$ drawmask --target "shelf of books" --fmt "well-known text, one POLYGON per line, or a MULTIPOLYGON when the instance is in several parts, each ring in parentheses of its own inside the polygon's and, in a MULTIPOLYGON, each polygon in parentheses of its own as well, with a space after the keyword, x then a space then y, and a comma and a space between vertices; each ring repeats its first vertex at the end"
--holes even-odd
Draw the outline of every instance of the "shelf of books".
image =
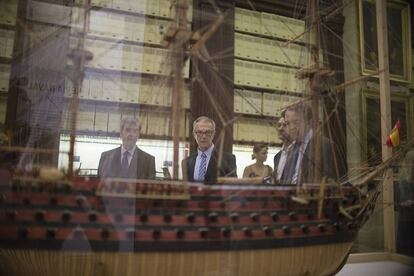
MULTIPOLYGON (((89 21, 84 23, 84 7, 82 1, 75 1, 75 6, 71 7, 38 1, 30 1, 30 13, 28 17, 34 30, 32 51, 36 51, 36 41, 42 41, 41 48, 50 39, 57 43, 56 36, 60 35, 62 48, 67 54, 78 47, 79 40, 83 40, 83 48, 91 53, 92 59, 86 62, 84 68, 82 86, 79 93, 80 107, 78 114, 78 131, 91 134, 95 132, 99 136, 106 132, 108 135, 117 130, 120 118, 128 114, 139 118, 141 122, 150 122, 150 128, 142 128, 142 134, 157 137, 171 137, 169 123, 172 94, 171 54, 169 50, 162 47, 160 43, 174 15, 173 0, 113 1, 92 1, 88 11, 89 21), (84 24, 88 24, 87 33, 83 33, 84 24)), ((80 71, 72 59, 65 58, 64 96, 67 100, 64 109, 62 120, 67 123, 71 109, 71 99, 75 90, 74 76, 80 71)), ((190 102, 190 92, 187 81, 184 88, 184 105, 188 110, 190 102)), ((189 78, 189 61, 187 60, 182 74, 185 79, 189 78)), ((188 16, 191 21, 192 6, 189 6, 188 16)), ((63 131, 68 131, 69 124, 64 124, 63 131)))
POLYGON ((273 144, 278 144, 275 123, 284 107, 301 99, 305 89, 303 82, 297 80, 294 75, 298 69, 304 66, 309 56, 302 35, 305 31, 305 21, 278 15, 239 8, 235 8, 235 12, 234 75, 235 90, 234 97, 234 113, 245 114, 249 116, 242 116, 236 121, 234 133, 235 140, 241 142, 249 141, 254 142, 263 142, 273 144), (252 135, 251 129, 261 130, 254 132, 258 135, 252 135), (250 117, 254 114, 258 119, 250 117))

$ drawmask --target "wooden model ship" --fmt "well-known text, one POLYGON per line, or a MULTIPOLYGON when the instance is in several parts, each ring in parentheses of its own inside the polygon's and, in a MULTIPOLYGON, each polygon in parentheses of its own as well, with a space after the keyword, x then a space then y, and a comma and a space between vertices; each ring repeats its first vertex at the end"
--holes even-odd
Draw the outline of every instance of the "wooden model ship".
MULTIPOLYGON (((18 169, 0 171, 0 273, 4 275, 225 275, 332 275, 345 264, 358 231, 373 212, 382 184, 373 180, 388 169, 405 154, 404 150, 400 150, 361 178, 350 182, 341 180, 333 181, 320 177, 316 182, 294 185, 255 184, 245 180, 218 179, 224 183, 210 185, 172 180, 99 179, 95 177, 79 176, 72 174, 51 176, 42 168, 27 170, 18 169)), ((182 70, 186 47, 191 47, 192 55, 198 55, 204 41, 208 40, 224 15, 203 34, 196 34, 186 31, 186 21, 180 21, 166 32, 166 42, 175 52, 177 73, 182 70)), ((84 63, 92 56, 86 55, 81 42, 77 50, 73 52, 74 63, 82 73, 84 63)), ((177 103, 178 109, 173 109, 173 117, 180 117, 180 91, 183 81, 175 74, 176 83, 172 101, 177 103)), ((321 69, 316 66, 301 71, 301 75, 314 78, 321 69)), ((180 19, 186 8, 185 1, 176 1, 178 5, 176 14, 180 19)), ((312 104, 318 105, 318 95, 310 95, 312 104)), ((174 145, 178 147, 179 129, 174 136, 174 145)), ((319 56, 319 49, 313 44, 314 57, 319 56)), ((174 167, 174 179, 177 179, 178 167, 174 167)), ((80 76, 76 88, 78 93, 81 86, 80 76)), ((76 116, 73 116, 73 130, 76 125, 76 116)), ((73 107, 77 106, 75 93, 73 107)), ((313 21, 310 28, 317 26, 313 21)), ((74 143, 71 143, 72 157, 74 143)))

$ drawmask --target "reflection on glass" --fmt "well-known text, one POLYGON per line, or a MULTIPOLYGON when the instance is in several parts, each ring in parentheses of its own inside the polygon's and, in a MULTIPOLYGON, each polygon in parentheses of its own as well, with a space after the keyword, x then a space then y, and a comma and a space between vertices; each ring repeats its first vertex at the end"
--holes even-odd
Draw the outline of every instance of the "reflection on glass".
MULTIPOLYGON (((366 118, 365 125, 367 133, 367 138, 366 142, 367 150, 367 160, 369 165, 371 166, 379 164, 381 161, 381 140, 377 139, 381 136, 381 118, 379 98, 374 96, 375 97, 369 97, 365 98, 366 104, 366 118)), ((391 105, 391 121, 393 126, 399 119, 402 127, 400 131, 401 142, 407 141, 408 126, 407 121, 407 102, 399 100, 392 100, 391 105)))
POLYGON ((409 151, 401 162, 398 167, 398 181, 394 182, 395 211, 396 225, 396 245, 397 253, 414 257, 414 237, 412 234, 414 231, 414 151, 409 151))
MULTIPOLYGON (((364 226, 360 229, 356 240, 352 248, 352 253, 361 253, 376 252, 380 252, 384 251, 384 221, 383 206, 378 203, 371 217, 364 226)), ((380 193, 379 200, 383 197, 380 193)))
MULTIPOLYGON (((6 126, 0 134, 0 275, 49 275, 45 273, 26 273, 35 269, 52 269, 51 275, 124 275, 239 275, 242 270, 258 274, 333 275, 344 263, 358 232, 371 215, 382 183, 366 181, 369 170, 365 164, 357 164, 359 173, 348 172, 344 166, 348 152, 343 138, 353 136, 351 145, 358 153, 365 148, 360 120, 353 123, 346 109, 355 102, 345 104, 342 91, 336 89, 343 79, 341 31, 336 20, 324 21, 320 49, 309 45, 308 37, 312 37, 305 13, 289 8, 282 15, 276 6, 268 12, 237 7, 224 1, 196 1, 194 6, 171 0, 127 1, 123 0, 61 1, 36 0, 19 2, 18 24, 11 28, 0 18, 0 29, 6 25, 7 32, 0 35, 0 61, 1 116, 6 113, 6 126), (259 171, 245 174, 258 177, 241 178, 244 168, 251 163, 252 145, 262 143, 267 146, 254 153, 267 178, 259 171), (10 47, 9 30, 15 34, 15 47, 10 47), (185 8, 190 19, 194 7, 194 22, 186 22, 185 8), (2 271, 3 265, 19 272, 2 271), (323 63, 323 70, 315 66, 318 62, 323 63), (184 23, 178 30, 175 23, 184 23)), ((377 251, 383 248, 382 205, 378 205, 366 227, 361 230, 357 246, 359 251, 377 251)), ((368 114, 374 132, 368 143, 378 145, 380 138, 376 132, 379 118, 368 114)), ((402 104, 402 125, 409 125, 408 108, 402 104)), ((0 1, 0 13, 11 9, 10 0, 0 1)), ((378 109, 378 101, 367 101, 367 110, 378 109)), ((380 153, 375 147, 369 159, 379 160, 380 153)), ((374 36, 369 43, 376 45, 374 36)))
MULTIPOLYGON (((400 79, 408 79, 410 68, 408 68, 408 53, 409 49, 406 44, 409 28, 406 19, 407 8, 403 5, 392 4, 390 1, 387 8, 388 33, 389 65, 390 74, 399 78, 400 79)), ((364 55, 363 62, 364 70, 373 71, 378 70, 378 46, 376 20, 376 11, 375 2, 368 0, 362 0, 362 25, 363 37, 361 38, 363 41, 363 49, 364 55)))

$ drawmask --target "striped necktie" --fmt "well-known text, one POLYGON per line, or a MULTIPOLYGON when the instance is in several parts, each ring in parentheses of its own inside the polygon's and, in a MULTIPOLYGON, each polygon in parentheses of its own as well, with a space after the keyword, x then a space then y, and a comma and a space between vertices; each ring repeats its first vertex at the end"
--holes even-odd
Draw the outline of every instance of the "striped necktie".
POLYGON ((204 181, 205 177, 207 161, 207 155, 203 152, 201 155, 201 160, 198 173, 198 180, 200 181, 204 181))

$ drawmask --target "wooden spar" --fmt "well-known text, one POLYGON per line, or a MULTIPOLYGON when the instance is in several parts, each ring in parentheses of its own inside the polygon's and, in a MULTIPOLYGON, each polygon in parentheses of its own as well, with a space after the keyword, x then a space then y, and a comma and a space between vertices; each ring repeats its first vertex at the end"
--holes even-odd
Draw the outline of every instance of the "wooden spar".
MULTIPOLYGON (((217 19, 212 25, 194 44, 191 49, 191 55, 198 55, 199 58, 202 58, 199 52, 201 48, 212 35, 213 35, 223 22, 225 17, 225 15, 221 14, 220 13, 217 19)), ((226 11, 226 15, 228 12, 229 11, 226 11)))
POLYGON ((71 113, 70 136, 69 161, 68 173, 69 177, 73 175, 74 148, 76 136, 77 118, 77 113, 79 102, 79 98, 78 98, 80 91, 82 88, 83 76, 85 61, 88 59, 92 59, 92 54, 84 51, 84 47, 85 35, 89 28, 89 14, 90 0, 86 0, 88 1, 84 1, 83 10, 84 8, 83 21, 83 29, 79 36, 78 41, 77 48, 73 50, 70 54, 70 56, 73 60, 74 64, 74 69, 72 73, 72 80, 74 83, 74 91, 72 96, 71 105, 71 113))
POLYGON ((353 85, 364 80, 366 80, 372 77, 372 76, 376 76, 380 74, 382 71, 382 70, 380 71, 376 71, 367 75, 358 77, 337 85, 330 88, 330 93, 334 94, 344 92, 345 88, 349 86, 353 85))
POLYGON ((317 214, 318 219, 321 219, 322 217, 323 203, 324 205, 325 190, 326 178, 324 177, 321 182, 320 185, 319 194, 317 214))
POLYGON ((66 151, 61 151, 57 149, 51 149, 33 148, 23 147, 5 146, 0 146, 0 151, 9 152, 19 152, 23 153, 27 152, 34 153, 43 153, 47 154, 60 153, 69 153, 66 151))
POLYGON ((367 185, 367 184, 378 176, 384 173, 387 169, 392 168, 392 164, 393 164, 401 160, 405 155, 414 145, 414 140, 412 140, 406 143, 399 151, 395 153, 389 158, 374 168, 370 173, 366 174, 363 178, 359 178, 359 179, 352 182, 352 185, 357 187, 360 186, 367 185))
MULTIPOLYGON (((376 0, 376 7, 377 32, 378 42, 378 62, 379 68, 382 72, 379 74, 380 92, 381 130, 382 157, 383 163, 391 157, 392 157, 392 149, 386 146, 386 141, 391 129, 391 104, 390 89, 388 45, 387 6, 386 0, 376 0)), ((393 208, 386 208, 384 211, 384 225, 389 226, 384 228, 384 245, 387 252, 395 252, 395 239, 394 216, 394 212, 393 208)), ((383 185, 383 200, 385 206, 392 206, 394 197, 393 192, 393 175, 392 168, 390 167, 385 171, 383 185)))
POLYGON ((173 59, 172 63, 174 80, 172 96, 172 125, 173 147, 173 179, 178 179, 179 151, 179 147, 181 128, 181 120, 183 117, 182 97, 183 79, 182 72, 184 65, 184 48, 186 44, 186 38, 180 36, 180 34, 186 33, 187 29, 187 21, 186 16, 188 7, 184 0, 180 0, 175 4, 177 25, 177 30, 175 38, 172 42, 172 55, 173 59))
MULTIPOLYGON (((224 20, 225 14, 220 14, 215 23, 202 35, 198 32, 194 32, 194 33, 187 29, 187 17, 186 17, 188 6, 185 0, 180 0, 175 4, 176 12, 176 21, 174 26, 170 26, 160 44, 165 47, 169 47, 172 51, 172 76, 174 77, 174 81, 172 97, 172 125, 173 147, 173 178, 178 180, 179 149, 179 145, 181 129, 181 124, 184 113, 182 98, 183 78, 182 73, 186 56, 186 51, 190 49, 188 54, 191 56, 198 56, 198 58, 202 59, 202 57, 199 53, 200 49, 205 43, 214 33, 222 23, 224 20)), ((224 120, 222 120, 224 125, 224 120)))
MULTIPOLYGON (((321 149, 320 140, 320 134, 316 133, 319 128, 319 98, 316 96, 312 98, 312 128, 315 133, 313 133, 313 142, 314 140, 313 154, 314 162, 313 181, 317 183, 320 181, 320 174, 321 176, 320 168, 321 160, 320 147, 321 149)), ((314 63, 314 68, 316 72, 319 68, 319 34, 318 25, 317 10, 318 0, 310 0, 310 10, 312 18, 310 37, 310 50, 312 62, 314 63)), ((311 96, 319 94, 320 81, 320 77, 317 73, 312 75, 311 76, 309 81, 310 83, 310 92, 311 96)))

